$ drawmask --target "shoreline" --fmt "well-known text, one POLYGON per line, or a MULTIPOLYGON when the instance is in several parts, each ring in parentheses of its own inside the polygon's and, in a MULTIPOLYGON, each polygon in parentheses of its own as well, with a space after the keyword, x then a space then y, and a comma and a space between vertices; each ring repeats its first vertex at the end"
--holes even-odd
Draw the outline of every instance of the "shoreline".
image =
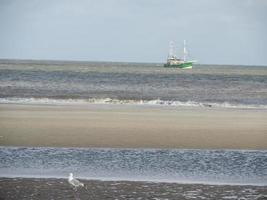
POLYGON ((176 108, 178 109, 185 108, 201 108, 206 109, 204 108, 221 109, 235 109, 240 110, 238 109, 259 110, 267 110, 267 105, 259 104, 242 104, 227 102, 212 102, 214 103, 208 102, 182 101, 174 100, 163 100, 159 99, 145 100, 146 99, 140 100, 129 99, 99 98, 101 99, 95 98, 83 98, 79 99, 67 98, 54 98, 40 97, 24 98, 8 97, 6 98, 0 98, 0 105, 22 105, 57 106, 90 106, 94 105, 103 106, 107 105, 114 106, 118 105, 123 106, 152 106, 150 107, 156 106, 176 108))
POLYGON ((0 104, 0 146, 51 147, 111 148, 166 148, 189 149, 234 149, 263 150, 267 149, 267 110, 265 109, 253 109, 190 107, 176 107, 145 105, 118 105, 104 104, 70 105, 4 104, 0 104))
MULTIPOLYGON (((75 177, 78 179, 82 181, 86 181, 107 182, 119 182, 140 183, 164 184, 195 185, 218 186, 244 186, 267 187, 267 183, 255 183, 250 182, 248 183, 230 182, 226 182, 206 181, 190 181, 176 180, 178 181, 171 180, 167 180, 163 179, 163 180, 158 179, 160 180, 154 179, 156 180, 150 179, 134 179, 128 178, 130 179, 124 178, 106 178, 86 177, 75 177)), ((52 179, 57 180, 66 180, 67 176, 66 177, 62 176, 49 176, 21 175, 11 175, 9 176, 0 176, 0 179, 21 179, 30 180, 37 179, 48 180, 52 179)))
POLYGON ((163 183, 116 181, 97 181, 93 180, 89 181, 85 180, 80 180, 85 184, 85 188, 79 188, 75 191, 68 183, 67 179, 24 179, 19 178, 15 179, 5 178, 0 178, 0 198, 9 199, 67 199, 125 199, 179 199, 183 200, 190 199, 198 199, 201 197, 207 199, 223 199, 231 197, 250 199, 265 199, 267 195, 266 190, 266 186, 247 186, 215 185, 189 184, 163 183))

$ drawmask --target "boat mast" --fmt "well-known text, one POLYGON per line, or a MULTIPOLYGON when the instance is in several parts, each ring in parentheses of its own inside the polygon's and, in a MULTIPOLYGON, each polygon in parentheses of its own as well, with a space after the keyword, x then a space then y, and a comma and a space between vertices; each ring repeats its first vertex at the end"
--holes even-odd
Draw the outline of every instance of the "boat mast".
POLYGON ((186 49, 186 40, 184 40, 184 44, 183 53, 183 60, 186 61, 187 50, 186 49))
POLYGON ((169 52, 168 56, 169 60, 170 58, 174 58, 175 57, 174 48, 174 44, 172 40, 169 44, 169 52))

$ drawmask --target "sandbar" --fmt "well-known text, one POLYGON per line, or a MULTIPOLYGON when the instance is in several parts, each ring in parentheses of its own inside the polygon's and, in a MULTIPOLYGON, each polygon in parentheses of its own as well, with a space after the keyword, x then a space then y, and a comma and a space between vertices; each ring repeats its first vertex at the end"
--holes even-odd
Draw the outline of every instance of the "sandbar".
POLYGON ((99 104, 77 105, 46 105, 0 104, 0 146, 22 146, 45 147, 68 147, 109 148, 168 148, 201 149, 267 149, 267 109, 240 109, 218 108, 186 107, 130 105, 103 105, 99 104))

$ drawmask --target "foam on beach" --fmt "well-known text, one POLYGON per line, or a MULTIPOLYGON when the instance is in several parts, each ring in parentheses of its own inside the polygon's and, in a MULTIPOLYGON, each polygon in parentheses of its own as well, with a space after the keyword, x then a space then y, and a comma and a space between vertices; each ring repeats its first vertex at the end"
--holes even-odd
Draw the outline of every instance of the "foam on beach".
POLYGON ((217 103, 200 102, 190 101, 182 102, 184 101, 166 100, 157 99, 151 100, 124 100, 108 98, 98 99, 94 98, 88 99, 64 99, 42 98, 20 98, 12 97, 10 98, 0 98, 0 104, 25 104, 29 105, 33 104, 48 105, 81 105, 94 104, 127 105, 140 105, 161 106, 184 107, 205 107, 228 108, 251 109, 267 109, 267 105, 245 104, 235 104, 227 102, 217 103))

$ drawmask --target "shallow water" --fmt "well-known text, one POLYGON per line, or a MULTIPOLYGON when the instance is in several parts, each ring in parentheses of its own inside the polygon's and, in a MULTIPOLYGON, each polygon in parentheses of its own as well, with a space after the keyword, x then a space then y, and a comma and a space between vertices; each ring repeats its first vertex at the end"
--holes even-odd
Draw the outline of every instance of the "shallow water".
POLYGON ((0 147, 0 177, 65 177, 71 172, 80 177, 86 179, 111 180, 125 180, 146 181, 167 182, 190 183, 234 184, 244 184, 267 185, 267 151, 218 150, 207 150, 149 149, 105 149, 67 148, 38 148, 0 147))

